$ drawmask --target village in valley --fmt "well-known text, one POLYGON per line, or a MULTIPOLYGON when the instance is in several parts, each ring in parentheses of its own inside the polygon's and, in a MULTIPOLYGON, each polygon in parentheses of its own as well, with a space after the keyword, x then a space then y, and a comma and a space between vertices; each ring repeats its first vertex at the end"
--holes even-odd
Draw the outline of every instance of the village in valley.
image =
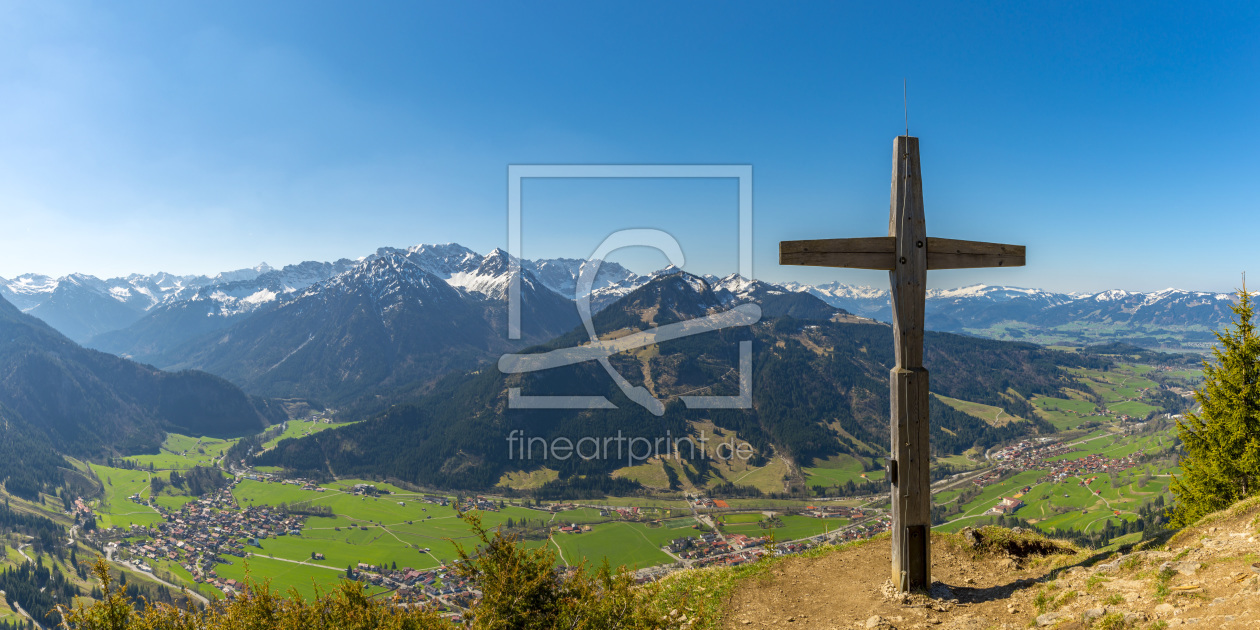
MULTIPOLYGON (((224 457, 232 442, 173 435, 160 455, 135 457, 112 466, 83 464, 107 489, 105 497, 74 500, 71 511, 84 523, 80 538, 122 568, 209 599, 239 595, 248 580, 270 580, 274 587, 308 595, 347 579, 363 582, 370 594, 432 605, 455 617, 479 596, 474 585, 458 574, 455 545, 476 542, 461 514, 475 514, 485 528, 502 530, 527 548, 551 548, 559 573, 602 560, 631 569, 639 581, 654 580, 679 569, 747 564, 769 555, 789 555, 827 544, 840 544, 879 535, 891 527, 886 494, 749 499, 714 496, 702 491, 596 500, 537 501, 518 493, 452 494, 409 488, 386 481, 351 479, 326 482, 288 476, 279 469, 256 469, 224 457), (195 497, 170 484, 194 477, 198 468, 216 470, 223 484, 195 497)), ((934 527, 944 532, 1011 517, 1050 532, 1097 532, 1123 524, 1164 496, 1174 463, 1169 414, 1151 404, 1141 419, 1100 409, 1085 414, 1079 401, 1037 401, 1038 407, 1056 410, 1073 404, 1071 412, 1047 412, 1047 418, 1063 424, 1056 434, 1027 437, 938 462, 957 471, 933 481, 934 527)), ((338 426, 326 416, 290 421, 271 441, 338 426)), ((1160 389, 1160 385, 1135 375, 1143 366, 1129 366, 1136 373, 1116 378, 1118 384, 1160 389)), ((1116 405, 1143 399, 1141 391, 1117 394, 1116 405)), ((854 479, 880 479, 879 475, 854 472, 854 479)))
MULTIPOLYGON (((247 441, 266 451, 286 439, 303 437, 346 425, 333 410, 319 410, 268 428, 262 435, 237 440, 169 434, 158 452, 92 462, 69 459, 86 491, 21 506, 63 519, 79 560, 58 558, 18 534, 7 537, 0 568, 15 568, 28 558, 61 565, 89 593, 93 550, 132 586, 181 593, 200 603, 235 598, 259 583, 309 599, 352 579, 375 599, 434 608, 452 620, 462 619, 482 593, 461 571, 457 545, 472 551, 481 543, 468 518, 473 516, 488 533, 501 532, 523 548, 549 553, 560 576, 582 565, 624 567, 642 584, 694 568, 735 567, 889 534, 893 524, 885 470, 879 469, 875 444, 802 466, 777 456, 759 467, 732 468, 714 481, 677 474, 681 488, 671 488, 667 461, 655 460, 617 472, 641 482, 646 490, 636 495, 539 499, 533 492, 548 471, 505 476, 500 485, 473 493, 418 487, 387 478, 311 478, 278 468, 255 465, 239 446, 247 441), (748 494, 724 492, 724 480, 736 480, 748 494)), ((1118 354, 1108 369, 1070 369, 1065 398, 1031 397, 1019 408, 1037 412, 1042 430, 931 458, 932 530, 946 534, 993 523, 1028 528, 1091 547, 1131 544, 1162 531, 1171 478, 1179 470, 1175 422, 1196 408, 1191 393, 1202 376, 1184 360, 1155 354, 1153 362, 1118 354)), ((942 397, 944 403, 997 427, 1021 420, 1005 409, 942 397)), ((713 423, 696 427, 714 434, 713 423)))
MULTIPOLYGON (((274 473, 247 471, 230 481, 226 487, 169 509, 138 492, 126 498, 131 507, 145 507, 160 518, 92 530, 84 541, 101 547, 107 558, 126 568, 170 584, 179 584, 207 597, 235 597, 247 587, 243 569, 253 563, 252 579, 271 579, 276 587, 300 586, 289 576, 266 572, 276 561, 327 587, 341 578, 362 581, 376 595, 387 593, 404 601, 429 603, 456 615, 478 596, 475 587, 455 570, 451 543, 434 536, 432 546, 403 543, 413 559, 410 563, 347 555, 345 541, 375 530, 396 537, 410 527, 414 532, 436 518, 445 524, 441 531, 459 534, 459 512, 474 512, 490 526, 533 520, 545 523, 546 537, 562 554, 566 544, 610 523, 678 532, 658 548, 668 562, 637 567, 639 581, 652 580, 679 568, 744 564, 765 556, 797 553, 824 543, 837 543, 867 537, 886 530, 889 522, 881 509, 832 506, 808 509, 809 518, 826 518, 837 526, 793 540, 775 539, 773 523, 783 524, 773 515, 763 535, 722 531, 728 522, 744 522, 755 527, 758 522, 742 519, 748 512, 731 512, 725 501, 689 496, 682 502, 695 516, 668 518, 669 510, 631 506, 594 506, 570 501, 539 505, 487 496, 448 496, 407 492, 393 485, 362 482, 322 486, 306 479, 288 479, 274 473), (411 518, 395 523, 349 518, 345 523, 326 526, 337 518, 314 507, 322 497, 341 497, 411 518), (258 503, 262 494, 306 498, 304 503, 258 503), (342 534, 346 535, 337 552, 324 547, 342 534), (341 560, 352 559, 342 569, 341 560)), ((561 560, 557 571, 571 570, 573 566, 561 560)), ((537 544, 526 537, 521 544, 537 544)))

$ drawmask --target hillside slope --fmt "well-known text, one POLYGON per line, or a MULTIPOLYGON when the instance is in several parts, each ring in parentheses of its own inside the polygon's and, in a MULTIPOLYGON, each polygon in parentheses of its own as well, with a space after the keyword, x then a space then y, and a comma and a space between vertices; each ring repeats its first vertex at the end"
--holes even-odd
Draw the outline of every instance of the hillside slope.
POLYGON ((258 310, 251 315, 167 352, 162 367, 201 369, 232 381, 253 394, 282 398, 303 397, 350 411, 375 412, 398 400, 413 397, 446 372, 465 370, 518 347, 550 338, 578 323, 573 305, 524 273, 522 285, 522 341, 508 341, 506 333, 506 260, 496 267, 487 262, 476 269, 483 283, 472 290, 456 287, 397 252, 383 252, 333 277, 258 310))
MULTIPOLYGON (((281 444, 258 463, 340 475, 380 475, 441 487, 482 488, 493 486, 505 471, 558 467, 563 478, 592 474, 603 475, 628 464, 624 458, 539 460, 513 458, 507 438, 515 432, 546 438, 623 435, 647 438, 689 434, 694 423, 707 421, 735 431, 756 449, 758 462, 779 455, 802 465, 843 452, 873 456, 887 443, 888 373, 893 361, 888 326, 871 322, 769 318, 753 325, 664 342, 611 356, 610 363, 630 387, 642 387, 666 406, 660 418, 629 399, 599 364, 591 362, 520 375, 503 373, 491 366, 448 377, 415 404, 396 407, 368 422, 281 444), (732 396, 739 393, 738 350, 740 341, 753 342, 752 409, 687 409, 679 398, 684 395, 732 396), (509 409, 509 389, 518 387, 524 395, 604 395, 617 409, 509 409)), ((1062 366, 1103 365, 1106 359, 1043 349, 1037 346, 932 333, 927 336, 926 360, 935 393, 1007 408, 1024 417, 1037 417, 1021 408, 1033 394, 1054 395, 1071 382, 1062 366)), ((595 330, 615 336, 721 311, 737 302, 725 291, 715 292, 705 280, 686 274, 669 274, 654 279, 594 316, 595 330)), ((940 405, 932 427, 934 446, 946 454, 1051 428, 1036 421, 993 427, 967 414, 949 412, 940 405)), ((529 352, 575 347, 589 340, 582 328, 529 352)), ((693 459, 691 475, 704 478, 710 461, 693 459)))
POLYGON ((9 489, 14 491, 13 479, 20 477, 38 485, 55 482, 58 475, 34 476, 32 470, 60 464, 55 452, 83 458, 118 453, 155 452, 168 430, 190 435, 229 437, 252 434, 283 418, 283 412, 266 401, 249 396, 222 378, 195 371, 170 373, 78 345, 33 316, 24 314, 8 302, 0 299, 0 438, 0 480, 9 479, 9 489))
POLYGON ((965 629, 1051 627, 1060 629, 1193 627, 1198 628, 1254 628, 1260 625, 1260 563, 1260 497, 1208 517, 1178 534, 1167 544, 1136 550, 1124 547, 1096 550, 1080 549, 1017 530, 990 528, 949 535, 933 534, 933 587, 927 595, 899 596, 889 590, 889 541, 886 537, 740 569, 701 570, 700 574, 676 578, 713 589, 725 597, 725 604, 691 626, 697 628, 868 628, 881 630, 915 628, 965 629))

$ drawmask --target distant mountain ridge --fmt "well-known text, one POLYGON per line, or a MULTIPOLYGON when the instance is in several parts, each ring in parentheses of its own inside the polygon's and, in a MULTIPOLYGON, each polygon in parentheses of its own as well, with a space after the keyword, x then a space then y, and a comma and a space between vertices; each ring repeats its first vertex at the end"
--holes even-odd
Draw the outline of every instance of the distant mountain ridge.
MULTIPOLYGON (((666 405, 660 418, 629 399, 597 363, 587 362, 524 374, 505 374, 491 367, 450 374, 426 394, 363 422, 296 440, 286 440, 254 461, 308 473, 391 477, 440 488, 483 489, 496 485, 504 473, 546 466, 558 468, 563 484, 584 477, 590 484, 628 484, 607 476, 628 463, 623 460, 514 460, 507 446, 512 431, 538 437, 622 435, 631 436, 686 435, 691 422, 710 422, 736 432, 755 447, 760 466, 777 454, 800 466, 841 453, 873 458, 887 439, 887 374, 893 362, 888 325, 848 316, 811 295, 782 291, 779 313, 754 324, 662 342, 643 352, 621 352, 607 359, 630 387, 641 388, 666 405), (751 409, 688 409, 679 398, 688 395, 730 396, 739 393, 738 347, 744 340, 753 341, 755 380, 751 409), (616 409, 512 409, 507 402, 510 387, 529 395, 603 395, 616 409), (832 317, 802 320, 788 313, 826 313, 832 317)), ((933 392, 1002 407, 1033 417, 1027 399, 1034 395, 1060 395, 1069 380, 1062 367, 1101 366, 1107 359, 1046 349, 1032 344, 1003 342, 941 333, 927 334, 926 359, 934 373, 933 392)), ((595 314, 592 322, 597 333, 621 335, 718 313, 778 288, 733 278, 711 280, 669 268, 595 314)), ((944 455, 1022 435, 1053 429, 1042 421, 1017 421, 998 428, 933 400, 932 446, 944 455)), ((710 460, 691 459, 685 473, 695 481, 717 477, 737 483, 710 460)), ((575 347, 590 339, 582 327, 524 352, 528 353, 575 347)))
MULTIPOLYGON (((980 328, 1004 321, 1016 321, 1041 326, 1058 326, 1074 322, 1152 326, 1200 326, 1218 328, 1231 319, 1230 307, 1236 297, 1232 294, 1168 289, 1148 293, 1111 290, 1094 293, 1058 293, 1036 289, 981 284, 958 288, 928 290, 926 310, 929 328, 954 331, 970 328, 980 328)), ((784 288, 791 291, 809 293, 830 304, 862 316, 888 322, 890 311, 887 290, 833 283, 818 285, 787 283, 784 288)))
MULTIPOLYGON (((0 279, 0 295, 75 340, 103 350, 147 360, 159 357, 163 350, 230 325, 244 317, 292 298, 307 287, 326 281, 364 261, 388 254, 400 255, 458 289, 487 298, 502 299, 507 288, 505 271, 512 261, 501 249, 483 255, 456 243, 380 249, 367 257, 326 262, 309 261, 276 269, 266 264, 207 276, 179 276, 163 273, 102 280, 80 273, 58 278, 26 273, 11 280, 0 279)), ((1198 327, 1205 333, 1228 322, 1233 295, 1172 289, 1147 293, 1115 290, 1092 293, 1062 293, 1006 286, 978 285, 928 292, 927 321, 929 329, 987 335, 986 328, 1008 321, 1032 327, 1061 327, 1074 322, 1135 327, 1198 327)), ((747 280, 733 276, 707 278, 712 285, 736 293, 754 291, 763 307, 777 308, 772 303, 791 293, 808 293, 829 305, 865 317, 885 321, 890 317, 887 289, 829 283, 812 285, 791 282, 780 285, 757 281, 745 288, 747 280)), ((581 259, 515 260, 538 284, 572 302, 582 270, 595 263, 581 259)), ((613 262, 602 262, 589 299, 595 313, 660 274, 638 275, 613 262)), ((820 316, 820 311, 792 316, 820 316)))
MULTIPOLYGON (((466 369, 526 345, 539 343, 574 329, 579 322, 575 305, 540 283, 528 270, 521 273, 521 339, 512 341, 507 333, 507 301, 510 260, 501 250, 481 258, 454 247, 436 257, 430 248, 391 249, 385 248, 329 278, 296 291, 268 292, 270 298, 248 313, 224 317, 207 308, 219 303, 187 301, 165 306, 129 328, 95 338, 93 345, 111 351, 110 343, 130 343, 129 350, 146 352, 140 358, 167 369, 201 369, 228 379, 254 394, 280 398, 302 398, 360 411, 376 409, 424 390, 445 373, 466 369), (151 342, 163 329, 168 336, 159 344, 151 342), (190 304, 201 304, 188 313, 190 304)), ((218 288, 201 288, 202 295, 218 288)))
POLYGON ((165 372, 112 355, 81 347, 35 317, 22 313, 5 299, 0 299, 0 480, 10 492, 29 498, 58 480, 57 467, 66 467, 59 454, 98 458, 118 453, 156 452, 167 431, 200 436, 233 437, 252 434, 286 418, 284 411, 272 402, 250 396, 222 378, 198 371, 165 372))

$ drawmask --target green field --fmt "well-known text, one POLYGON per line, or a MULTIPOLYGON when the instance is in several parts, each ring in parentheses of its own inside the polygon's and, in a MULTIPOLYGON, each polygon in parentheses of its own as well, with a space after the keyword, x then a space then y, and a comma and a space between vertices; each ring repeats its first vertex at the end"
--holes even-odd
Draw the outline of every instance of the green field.
MULTIPOLYGON (((313 595, 316 587, 329 588, 344 578, 346 566, 360 563, 432 570, 456 560, 455 543, 472 546, 475 542, 468 525, 450 508, 424 502, 421 494, 386 483, 345 478, 312 490, 280 482, 243 480, 232 491, 240 507, 283 504, 330 510, 331 516, 309 516, 301 535, 264 538, 247 561, 234 557, 216 570, 224 578, 244 579, 247 563, 254 578, 270 578, 278 589, 296 588, 304 597, 313 595), (355 483, 370 483, 390 495, 354 496, 355 483), (321 561, 312 560, 312 553, 324 554, 321 561)), ((631 519, 590 506, 556 513, 506 504, 498 511, 477 511, 487 529, 528 520, 531 539, 520 543, 527 548, 547 547, 556 553, 558 563, 608 562, 613 566, 643 567, 673 562, 660 548, 676 538, 697 536, 696 521, 683 494, 703 495, 704 488, 693 488, 676 461, 656 461, 617 472, 662 490, 651 497, 609 497, 591 503, 643 508, 631 519), (674 467, 683 489, 670 492, 664 466, 674 467), (592 528, 573 535, 554 531, 568 523, 592 528), (549 527, 554 529, 550 539, 539 535, 549 527)), ((1002 497, 1012 496, 1031 485, 1016 516, 1046 529, 1095 531, 1106 523, 1133 518, 1141 504, 1167 492, 1168 459, 1120 473, 1094 475, 1087 487, 1078 476, 1050 484, 1044 471, 1030 470, 980 490, 938 529, 951 532, 976 521, 1002 497)), ((1138 451, 1161 453, 1173 445, 1170 435, 1123 435, 1117 415, 1144 416, 1156 409, 1148 391, 1173 374, 1165 368, 1120 364, 1109 370, 1072 370, 1062 398, 1033 397, 1038 414, 1058 428, 1075 449, 1054 459, 1073 459, 1095 455, 1118 459, 1138 451), (1097 399, 1109 415, 1099 414, 1097 399), (1089 421, 1088 431, 1077 428, 1089 421)), ((159 453, 128 458, 142 469, 131 470, 94 465, 89 469, 106 488, 97 505, 101 527, 154 524, 162 519, 154 509, 127 500, 133 494, 149 497, 150 466, 162 476, 198 465, 216 465, 233 442, 170 434, 159 453)), ((849 525, 849 521, 781 514, 772 522, 765 512, 798 510, 815 503, 817 498, 785 499, 725 499, 737 512, 702 510, 717 521, 723 533, 760 537, 771 533, 778 542, 808 537, 849 525)), ((883 479, 883 469, 867 471, 872 459, 840 454, 800 468, 806 485, 831 487, 883 479)), ((761 468, 727 466, 705 482, 708 486, 724 481, 756 487, 767 493, 784 493, 794 469, 780 456, 761 468)), ((997 426, 1013 418, 1002 408, 942 397, 944 403, 997 426)), ((266 445, 339 426, 318 421, 292 421, 266 445)), ((521 488, 534 487, 558 476, 554 471, 504 475, 503 484, 521 488)), ((988 465, 980 451, 935 459, 958 469, 972 469, 988 465)), ((153 568, 166 579, 192 581, 184 568, 159 560, 153 568)), ((168 489, 153 498, 164 509, 177 510, 190 499, 168 489)), ((961 488, 933 496, 936 503, 952 505, 959 500, 961 488)), ((868 496, 826 504, 850 506, 872 501, 868 496)))
POLYGON ((976 468, 982 465, 982 453, 975 453, 974 449, 968 453, 974 453, 974 458, 967 453, 935 458, 934 463, 944 465, 948 465, 958 470, 967 470, 976 468))
POLYGON ((27 619, 9 607, 4 598, 0 598, 0 622, 13 623, 11 624, 25 623, 27 619))
POLYGON ((268 440, 263 445, 264 449, 270 449, 284 439, 296 439, 331 429, 352 424, 348 422, 326 422, 321 419, 294 419, 286 422, 284 430, 279 435, 268 440))
POLYGON ((782 492, 784 488, 784 478, 789 472, 788 466, 782 457, 775 456, 764 466, 726 475, 727 480, 737 485, 744 485, 756 487, 765 493, 782 492))
POLYGON ((1021 418, 1007 414, 1002 408, 979 403, 961 400, 939 395, 935 395, 940 401, 957 410, 980 419, 993 426, 1001 426, 1013 420, 1021 420, 1021 418))
MULTIPOLYGON (((1018 473, 1008 480, 987 486, 983 490, 979 495, 964 506, 964 513, 960 516, 954 516, 952 521, 934 528, 944 532, 956 531, 969 524, 973 520, 980 517, 1002 498, 1012 496, 1025 486, 1037 483, 1039 479, 1045 475, 1044 471, 1035 470, 1018 473)), ((957 493, 943 493, 935 496, 936 504, 941 504, 953 498, 957 493)))
MULTIPOLYGON (((333 511, 334 517, 309 517, 302 535, 266 539, 257 553, 287 560, 304 562, 314 566, 294 565, 286 568, 286 575, 297 573, 309 582, 310 571, 339 570, 362 561, 371 564, 394 563, 424 570, 457 558, 452 542, 470 544, 474 541, 467 524, 458 518, 453 509, 417 501, 414 494, 396 494, 378 497, 357 496, 329 489, 321 493, 286 484, 242 481, 233 491, 241 505, 273 505, 281 503, 303 503, 326 506, 333 511), (310 560, 311 551, 326 555, 323 561, 310 560)), ((692 517, 669 519, 660 524, 621 521, 616 513, 601 517, 597 508, 582 508, 554 514, 508 505, 498 512, 479 512, 485 527, 496 527, 509 519, 547 522, 558 528, 561 524, 592 524, 592 531, 573 534, 556 533, 552 544, 570 565, 584 558, 598 563, 606 557, 611 565, 650 566, 672 560, 659 548, 674 538, 694 534, 692 517)), ((686 505, 679 502, 659 502, 659 508, 677 510, 686 505)))
MULTIPOLYGON (((615 471, 614 476, 626 478, 638 482, 646 487, 664 490, 669 488, 669 478, 664 467, 672 464, 661 461, 652 461, 642 464, 623 468, 615 471)), ((674 467, 680 479, 686 478, 674 467)))
POLYGON ((215 466, 224 454, 236 441, 210 438, 199 438, 170 433, 157 454, 130 456, 126 459, 135 463, 137 467, 147 469, 151 466, 156 470, 183 470, 198 466, 215 466))
POLYGON ((777 518, 782 522, 782 525, 771 527, 763 527, 759 524, 760 520, 744 523, 727 525, 722 527, 723 534, 741 534, 753 537, 758 537, 773 534, 776 541, 783 541, 799 539, 821 534, 827 531, 832 531, 849 523, 848 519, 821 519, 796 515, 781 515, 777 518))
MULTIPOLYGON (((344 571, 345 567, 360 562, 428 569, 454 561, 457 557, 453 542, 471 546, 475 541, 469 528, 450 508, 424 504, 400 506, 394 501, 340 495, 329 500, 336 516, 309 518, 301 536, 285 536, 263 540, 256 554, 306 563, 311 566, 293 565, 307 574, 327 569, 344 571), (311 560, 312 551, 324 554, 325 560, 311 560)), ((575 534, 555 534, 555 542, 567 562, 576 563, 583 557, 600 563, 605 556, 613 566, 627 565, 646 566, 671 561, 658 547, 675 538, 695 531, 689 528, 695 522, 690 517, 670 520, 661 525, 636 522, 609 521, 609 517, 599 517, 596 509, 569 510, 553 516, 540 511, 509 506, 498 512, 478 512, 484 526, 494 528, 511 519, 549 522, 558 528, 559 524, 596 522, 591 531, 575 534)))
POLYGON ((606 497, 597 501, 601 504, 622 507, 649 507, 669 509, 687 509, 688 505, 686 501, 680 499, 625 497, 606 497))
POLYGON ((1096 411, 1096 403, 1078 398, 1068 398, 1036 397, 1031 401, 1040 412, 1042 417, 1053 424, 1058 430, 1072 429, 1089 419, 1089 415, 1096 411))
POLYGON ((592 508, 578 508, 580 509, 568 510, 556 513, 554 522, 559 523, 589 524, 607 522, 621 519, 616 512, 609 512, 607 516, 600 516, 600 510, 592 508))
POLYGON ((883 479, 885 472, 881 469, 866 472, 862 461, 850 454, 840 454, 824 460, 817 460, 814 466, 803 468, 806 486, 811 487, 815 485, 832 486, 842 486, 851 480, 856 484, 870 481, 883 479))
POLYGON ((1149 413, 1153 411, 1157 411, 1161 408, 1139 401, 1123 401, 1108 404, 1108 409, 1116 414, 1127 415, 1133 417, 1144 417, 1149 413))
POLYGON ((1158 450, 1171 446, 1172 438, 1165 435, 1144 435, 1126 436, 1101 432, 1097 435, 1086 436, 1095 438, 1075 446, 1073 451, 1048 458, 1048 461, 1075 459, 1088 455, 1097 454, 1112 458, 1118 458, 1127 456, 1139 450, 1147 451, 1158 450))
POLYGON ((966 333, 986 338, 1030 342, 1042 345, 1064 348, 1120 341, 1134 340, 1142 343, 1153 338, 1168 350, 1177 351, 1191 350, 1201 352, 1200 348, 1186 345, 1199 341, 1204 333, 1210 330, 1204 326, 1178 326, 1172 325, 1150 326, 1132 325, 1121 323, 1083 323, 1077 322, 1049 327, 1044 327, 1021 322, 1004 321, 981 328, 965 328, 966 333))
MULTIPOLYGON (((785 510, 802 509, 817 502, 813 499, 769 499, 761 498, 745 499, 725 499, 729 506, 733 508, 746 509, 780 509, 785 510)), ((850 501, 840 501, 833 504, 848 505, 850 501)))
POLYGON ((1108 371, 1069 368, 1067 371, 1075 375, 1079 383, 1087 386, 1099 395, 1110 408, 1112 404, 1139 398, 1143 395, 1144 390, 1157 389, 1158 384, 1142 376, 1141 366, 1118 364, 1115 368, 1108 371))
MULTIPOLYGON (((286 484, 258 482, 245 480, 233 490, 239 505, 276 505, 280 503, 299 503, 327 507, 334 513, 333 517, 309 517, 301 537, 280 537, 263 541, 263 549, 279 558, 309 562, 311 552, 324 553, 327 559, 313 563, 343 569, 348 564, 363 562, 378 564, 392 562, 417 568, 430 568, 457 558, 451 541, 469 543, 472 535, 467 524, 460 520, 453 509, 420 501, 417 494, 394 494, 377 497, 357 496, 329 488, 321 493, 286 484), (431 548, 431 553, 421 552, 425 548, 431 548)), ((551 520, 552 515, 545 512, 512 506, 506 506, 499 512, 478 512, 485 527, 493 528, 505 523, 507 519, 551 520)), ((572 511, 573 518, 587 518, 586 511, 572 511)))
MULTIPOLYGON (((1162 409, 1151 403, 1150 393, 1160 388, 1159 383, 1147 377, 1156 374, 1169 378, 1183 378, 1189 382, 1199 377, 1198 371, 1190 370, 1174 371, 1147 365, 1118 363, 1110 370, 1071 368, 1065 369, 1076 381, 1066 387, 1067 397, 1034 396, 1030 401, 1036 408, 1041 418, 1048 421, 1061 431, 1073 429, 1088 421, 1102 422, 1110 420, 1105 416, 1097 414, 1099 406, 1092 397, 1100 398, 1102 408, 1113 416, 1129 416, 1133 418, 1144 418, 1148 413, 1162 409)), ((936 395, 941 401, 958 410, 993 424, 1012 417, 1005 410, 992 406, 936 395)))
POLYGON ((558 479, 559 475, 558 471, 545 468, 541 468, 530 472, 516 471, 505 472, 497 486, 521 490, 538 488, 548 482, 558 479))
POLYGON ((659 548, 675 538, 694 535, 696 530, 690 529, 695 519, 686 518, 667 521, 659 527, 650 527, 642 523, 618 522, 592 526, 592 531, 574 534, 556 533, 552 539, 562 552, 564 562, 575 566, 584 560, 591 564, 599 564, 606 558, 610 566, 643 567, 668 563, 673 560, 659 548))
MULTIPOLYGON (((270 580, 272 588, 284 592, 292 588, 305 598, 313 598, 318 588, 325 593, 345 579, 345 568, 337 571, 324 568, 293 563, 257 555, 245 559, 231 558, 234 564, 216 566, 216 572, 222 578, 243 581, 247 574, 256 581, 270 580)), ((382 588, 370 586, 367 590, 370 594, 382 592, 382 588)))
MULTIPOLYGON (((1025 471, 1009 480, 986 487, 980 495, 965 503, 962 517, 952 515, 950 522, 936 527, 944 531, 955 531, 979 518, 1003 496, 1013 496, 1027 484, 1031 490, 1021 498, 1026 504, 1014 513, 1044 529, 1095 531, 1109 521, 1132 520, 1136 518, 1136 510, 1145 502, 1167 492, 1167 476, 1171 471, 1152 464, 1145 464, 1120 472, 1068 477, 1057 483, 1046 483, 1043 471, 1025 471), (1091 483, 1082 485, 1089 478, 1091 483)), ((1098 430, 1084 438, 1095 438, 1077 445, 1073 451, 1054 457, 1049 460, 1070 460, 1093 455, 1117 458, 1129 455, 1140 449, 1148 453, 1163 452, 1173 444, 1167 435, 1145 435, 1125 436, 1098 430)), ((934 500, 937 505, 950 503, 958 497, 957 490, 934 495, 934 500)))
POLYGON ((150 475, 147 471, 123 469, 91 464, 91 470, 100 480, 104 488, 104 494, 95 508, 100 516, 99 526, 103 528, 116 527, 124 528, 132 524, 146 526, 158 523, 164 520, 158 512, 149 506, 134 503, 128 499, 134 494, 139 494, 143 500, 149 497, 150 475))

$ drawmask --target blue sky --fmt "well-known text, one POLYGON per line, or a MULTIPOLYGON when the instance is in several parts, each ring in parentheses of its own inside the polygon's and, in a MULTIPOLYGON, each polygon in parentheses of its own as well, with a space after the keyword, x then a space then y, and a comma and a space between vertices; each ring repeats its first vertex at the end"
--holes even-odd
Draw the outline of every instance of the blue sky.
MULTIPOLYGON (((1063 290, 1192 288, 1230 291, 1246 269, 1260 274, 1257 140, 1260 105, 1260 11, 1254 3, 587 3, 234 3, 28 3, 0 4, 0 274, 87 272, 104 277, 134 272, 209 273, 251 265, 362 256, 381 246, 456 241, 483 252, 506 244, 506 166, 515 163, 734 163, 754 166, 755 274, 762 279, 883 285, 881 272, 779 268, 776 242, 785 239, 878 235, 886 228, 892 138, 903 131, 902 78, 909 80, 910 131, 921 139, 928 231, 938 236, 1023 243, 1030 248, 1026 269, 936 272, 935 287, 987 282, 1063 290)), ((736 188, 729 182, 563 182, 526 183, 523 207, 526 256, 587 256, 610 230, 656 226, 676 234, 694 272, 724 274, 734 270, 736 188)), ((626 251, 620 259, 641 272, 664 260, 656 254, 626 251)))

